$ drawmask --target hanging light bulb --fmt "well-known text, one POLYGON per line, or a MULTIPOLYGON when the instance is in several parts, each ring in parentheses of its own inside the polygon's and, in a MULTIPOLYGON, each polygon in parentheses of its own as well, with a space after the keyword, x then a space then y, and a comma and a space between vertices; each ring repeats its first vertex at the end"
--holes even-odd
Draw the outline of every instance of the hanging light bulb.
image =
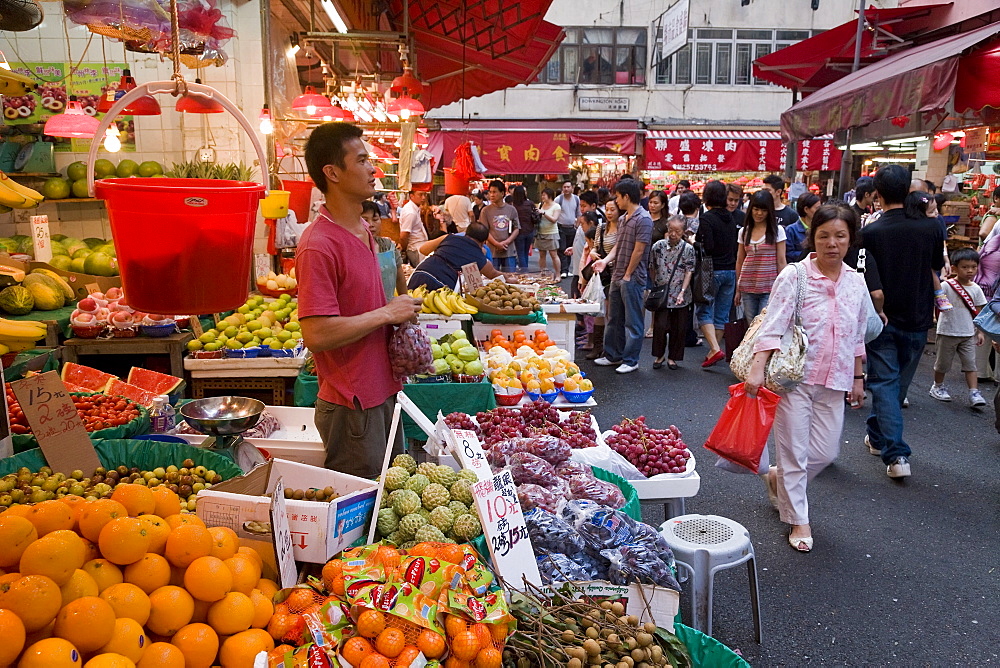
POLYGON ((308 116, 315 116, 318 111, 326 112, 332 105, 329 99, 322 95, 318 94, 313 86, 307 85, 302 95, 297 96, 292 103, 292 109, 298 111, 305 111, 308 116))
POLYGON ((266 135, 272 134, 274 130, 273 121, 268 105, 264 105, 259 118, 260 123, 259 128, 261 134, 266 135))
POLYGON ((116 123, 112 123, 111 127, 106 130, 103 146, 108 152, 115 153, 121 150, 122 146, 120 138, 120 134, 116 123))

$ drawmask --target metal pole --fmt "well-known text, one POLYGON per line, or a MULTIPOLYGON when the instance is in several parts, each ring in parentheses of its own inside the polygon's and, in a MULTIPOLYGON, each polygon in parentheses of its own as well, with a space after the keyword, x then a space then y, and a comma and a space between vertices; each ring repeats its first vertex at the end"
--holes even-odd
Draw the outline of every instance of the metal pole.
MULTIPOLYGON (((784 178, 790 184, 794 181, 796 172, 797 156, 797 141, 791 141, 786 144, 786 164, 784 170, 784 178)), ((793 88, 792 97, 792 107, 798 102, 798 90, 793 88)))
MULTIPOLYGON (((838 196, 842 198, 847 189, 848 177, 852 171, 852 158, 851 147, 853 136, 853 128, 847 128, 846 146, 842 158, 842 162, 839 181, 838 196)), ((865 24, 865 0, 859 0, 859 12, 856 36, 854 57, 852 67, 852 73, 857 71, 860 66, 860 61, 862 41, 865 24)))

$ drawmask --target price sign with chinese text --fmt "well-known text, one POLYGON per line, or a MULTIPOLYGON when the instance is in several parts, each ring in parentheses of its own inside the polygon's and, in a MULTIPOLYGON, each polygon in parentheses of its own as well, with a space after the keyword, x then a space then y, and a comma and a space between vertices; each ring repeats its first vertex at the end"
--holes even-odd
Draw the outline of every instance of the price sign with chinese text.
POLYGON ((492 478, 493 474, 479 439, 475 432, 468 430, 455 429, 449 430, 448 439, 454 456, 461 463, 462 468, 474 471, 480 481, 492 478))
POLYGON ((48 263, 52 258, 52 252, 48 215, 34 215, 30 217, 32 239, 33 237, 34 257, 36 261, 48 263))
POLYGON ((540 586, 541 581, 526 524, 518 498, 510 469, 505 468, 491 478, 472 484, 473 497, 496 571, 512 586, 522 588, 524 580, 540 586))
POLYGON ((465 293, 470 293, 483 287, 483 277, 476 263, 469 263, 461 267, 462 275, 462 279, 463 289, 465 293))
POLYGON ((56 371, 31 376, 10 385, 49 465, 54 471, 68 474, 74 470, 92 471, 101 464, 70 395, 56 371))
POLYGON ((270 510, 272 534, 279 580, 279 584, 281 588, 293 587, 297 580, 297 572, 293 552, 293 543, 289 528, 285 501, 283 480, 279 479, 272 494, 270 510))

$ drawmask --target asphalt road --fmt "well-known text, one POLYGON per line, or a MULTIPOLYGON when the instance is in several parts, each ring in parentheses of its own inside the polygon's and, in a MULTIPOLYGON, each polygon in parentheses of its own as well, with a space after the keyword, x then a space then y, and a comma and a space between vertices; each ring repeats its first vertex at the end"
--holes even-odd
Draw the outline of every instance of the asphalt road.
MULTIPOLYGON (((977 413, 963 401, 940 403, 928 395, 933 357, 926 354, 909 393, 910 407, 904 410, 905 435, 913 450, 912 477, 899 483, 888 478, 880 459, 869 454, 863 443, 865 410, 847 412, 840 458, 809 485, 810 514, 815 546, 810 554, 795 553, 786 540, 787 529, 768 503, 763 484, 756 476, 732 474, 713 468, 714 457, 702 447, 727 398, 727 386, 736 381, 723 363, 708 371, 699 368, 706 348, 690 348, 680 370, 653 370, 647 338, 639 371, 624 376, 582 360, 581 367, 594 379, 599 406, 593 410, 604 430, 625 416, 645 415, 653 426, 677 425, 696 457, 702 481, 699 495, 687 501, 686 512, 729 517, 749 529, 756 553, 762 604, 763 645, 754 642, 746 568, 740 567, 716 574, 713 635, 756 665, 976 666, 1000 663, 1000 512, 1000 439, 993 425, 993 385, 982 388, 989 408, 977 413)), ((644 505, 644 519, 655 527, 665 521, 662 506, 644 505)), ((690 620, 689 598, 682 597, 682 613, 690 620)), ((955 372, 948 378, 954 394, 960 377, 955 372)))

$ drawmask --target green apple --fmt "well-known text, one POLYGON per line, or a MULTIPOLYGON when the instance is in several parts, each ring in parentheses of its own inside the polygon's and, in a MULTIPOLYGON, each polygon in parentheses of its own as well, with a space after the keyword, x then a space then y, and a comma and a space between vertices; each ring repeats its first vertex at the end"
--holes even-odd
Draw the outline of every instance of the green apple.
POLYGON ((478 359, 476 360, 467 362, 464 367, 464 373, 468 375, 473 375, 475 376, 480 375, 485 371, 482 364, 478 359))
POLYGON ((435 343, 431 344, 432 355, 433 359, 441 359, 445 356, 442 349, 441 346, 435 343))
POLYGON ((438 375, 450 373, 452 367, 444 359, 438 358, 433 360, 434 374, 438 375))

